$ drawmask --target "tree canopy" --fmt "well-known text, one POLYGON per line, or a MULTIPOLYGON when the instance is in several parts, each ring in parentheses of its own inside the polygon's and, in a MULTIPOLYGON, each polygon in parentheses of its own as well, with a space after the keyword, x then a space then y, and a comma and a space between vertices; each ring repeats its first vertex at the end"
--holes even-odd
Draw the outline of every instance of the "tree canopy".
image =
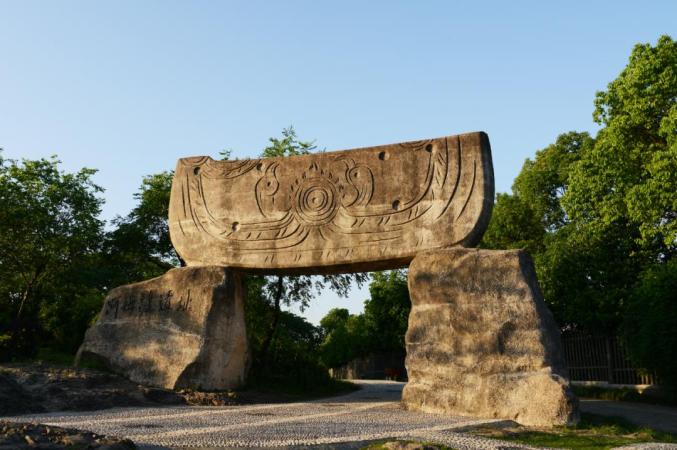
POLYGON ((404 269, 374 273, 369 287, 370 297, 364 303, 364 314, 350 315, 347 309, 337 308, 330 310, 320 323, 324 338, 320 350, 321 360, 329 367, 338 367, 358 357, 379 353, 398 353, 404 355, 405 351, 404 337, 407 329, 409 312, 411 308, 407 284, 407 275, 404 269))
POLYGON ((0 152, 0 269, 0 356, 29 355, 34 351, 34 343, 46 335, 61 344, 71 347, 78 344, 78 332, 84 330, 93 311, 99 308, 97 290, 100 279, 95 270, 103 236, 103 222, 98 218, 102 202, 99 194, 103 191, 90 179, 96 170, 86 168, 74 173, 65 173, 59 170, 59 162, 56 158, 18 161, 3 158, 0 152))
POLYGON ((594 138, 585 133, 571 132, 559 136, 555 143, 537 152, 535 158, 526 160, 510 194, 499 194, 490 225, 481 245, 487 248, 525 248, 534 254, 537 272, 544 296, 562 327, 579 329, 594 333, 624 333, 627 345, 638 362, 665 374, 668 359, 677 360, 675 346, 664 346, 675 338, 674 324, 667 313, 673 309, 677 299, 669 286, 677 247, 677 65, 677 44, 669 36, 661 36, 656 45, 640 44, 633 49, 626 67, 595 99, 593 119, 602 127, 594 138), (649 345, 657 345, 657 339, 664 343, 658 351, 648 351, 649 345))

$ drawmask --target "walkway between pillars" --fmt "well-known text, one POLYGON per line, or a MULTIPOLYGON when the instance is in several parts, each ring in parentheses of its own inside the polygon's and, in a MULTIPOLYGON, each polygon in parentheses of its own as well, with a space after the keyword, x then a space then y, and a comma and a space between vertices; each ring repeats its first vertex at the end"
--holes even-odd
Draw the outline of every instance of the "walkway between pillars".
POLYGON ((403 439, 440 442, 457 449, 470 450, 509 448, 527 448, 499 441, 476 437, 460 433, 465 427, 500 422, 498 421, 455 416, 435 415, 406 411, 399 404, 404 383, 384 381, 356 381, 363 388, 348 395, 313 401, 282 404, 269 404, 220 407, 122 408, 89 412, 67 412, 9 418, 14 421, 30 421, 65 427, 90 430, 101 434, 123 436, 131 439, 142 449, 166 449, 186 446, 208 448, 259 447, 288 447, 322 445, 337 448, 357 448, 369 441, 388 439, 403 439))

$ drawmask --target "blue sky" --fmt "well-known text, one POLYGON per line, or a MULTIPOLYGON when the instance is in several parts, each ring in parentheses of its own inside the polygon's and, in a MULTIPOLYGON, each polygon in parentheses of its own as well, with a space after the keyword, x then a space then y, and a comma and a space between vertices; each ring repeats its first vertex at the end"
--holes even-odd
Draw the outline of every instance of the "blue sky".
MULTIPOLYGON (((0 1, 0 145, 8 158, 36 158, 57 154, 68 171, 85 166, 100 169, 95 181, 106 189, 104 219, 126 214, 134 205, 133 196, 143 175, 172 169, 178 157, 207 154, 214 156, 227 147, 238 157, 254 156, 283 128, 293 123, 302 139, 315 140, 320 148, 336 150, 482 130, 490 135, 498 191, 508 191, 525 158, 554 141, 558 134, 572 130, 597 131, 591 119, 594 95, 621 72, 635 42, 655 42, 662 33, 677 37, 677 1, 526 2, 378 1, 245 1, 240 2, 214 1, 0 1)), ((327 293, 306 315, 316 323, 330 307, 342 305, 357 313, 368 294, 364 289, 341 301, 327 293)))

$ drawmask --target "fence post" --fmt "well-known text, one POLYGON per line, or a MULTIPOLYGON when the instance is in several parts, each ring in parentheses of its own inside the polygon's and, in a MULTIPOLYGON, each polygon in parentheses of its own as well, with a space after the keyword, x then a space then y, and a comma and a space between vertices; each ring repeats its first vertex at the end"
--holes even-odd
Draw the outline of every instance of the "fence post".
POLYGON ((608 377, 608 383, 613 385, 614 381, 614 364, 612 352, 612 346, 611 337, 607 336, 606 339, 606 355, 607 359, 608 377))

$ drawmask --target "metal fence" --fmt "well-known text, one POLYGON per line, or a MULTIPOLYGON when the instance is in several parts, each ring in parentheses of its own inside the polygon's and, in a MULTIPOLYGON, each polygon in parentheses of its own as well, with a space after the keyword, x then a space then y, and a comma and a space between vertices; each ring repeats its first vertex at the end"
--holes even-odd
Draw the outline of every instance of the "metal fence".
POLYGON ((332 377, 340 379, 386 379, 404 381, 408 378, 404 363, 405 359, 405 354, 401 352, 387 352, 372 354, 363 357, 357 358, 340 367, 330 369, 330 373, 332 377))
POLYGON ((570 378, 573 381, 596 381, 606 382, 611 384, 648 385, 658 384, 656 375, 649 371, 635 367, 629 359, 625 349, 617 337, 588 335, 584 333, 567 331, 562 334, 562 342, 566 361, 568 365, 570 378))

